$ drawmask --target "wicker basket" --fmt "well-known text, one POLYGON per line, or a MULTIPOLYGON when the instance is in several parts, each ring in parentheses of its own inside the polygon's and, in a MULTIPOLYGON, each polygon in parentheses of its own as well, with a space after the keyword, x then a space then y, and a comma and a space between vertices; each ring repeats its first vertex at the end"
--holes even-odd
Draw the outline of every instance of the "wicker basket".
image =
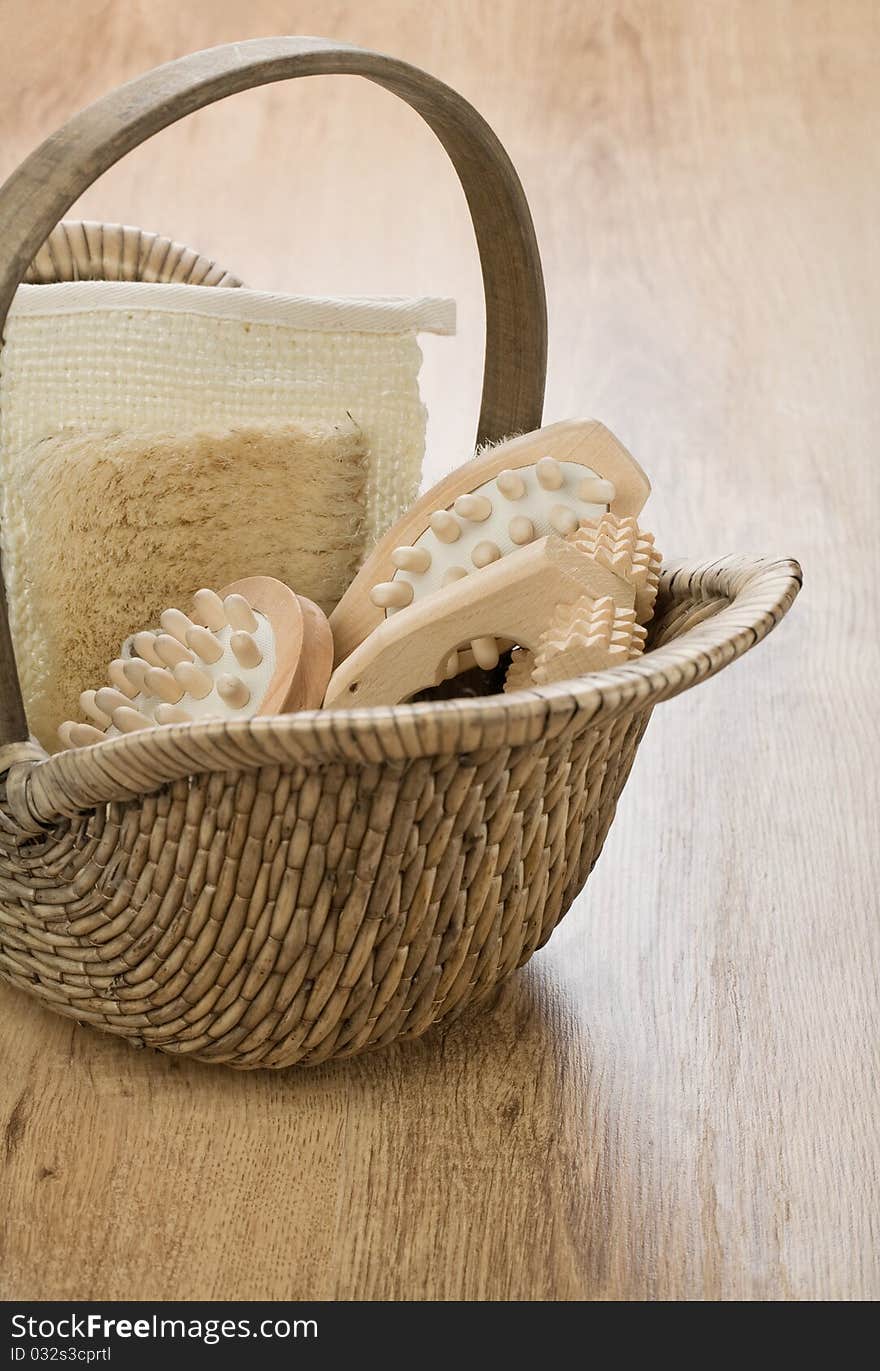
MULTIPOLYGON (((61 1013, 143 1045, 243 1068, 278 1067, 350 1055, 450 1020, 524 962, 550 936, 596 862, 652 707, 719 671, 765 636, 785 614, 799 588, 794 562, 729 558, 707 565, 666 566, 646 656, 629 666, 561 685, 503 697, 161 728, 49 758, 29 739, 4 612, 0 625, 0 975, 61 1013)), ((194 55, 148 74, 81 113, 31 156, 0 191, 0 319, 51 229, 94 178, 151 133, 198 107, 248 86, 300 75, 343 72, 368 76, 410 102, 439 135, 464 184, 480 248, 487 302, 487 350, 479 440, 498 438, 540 423, 545 361, 544 290, 531 222, 515 173, 490 130, 464 101, 438 82, 401 62, 323 40, 287 38, 249 42, 194 55)), ((81 274, 144 275, 158 260, 142 238, 67 226, 36 258, 32 281, 81 274)), ((189 280, 235 282, 193 255, 165 252, 189 280)))

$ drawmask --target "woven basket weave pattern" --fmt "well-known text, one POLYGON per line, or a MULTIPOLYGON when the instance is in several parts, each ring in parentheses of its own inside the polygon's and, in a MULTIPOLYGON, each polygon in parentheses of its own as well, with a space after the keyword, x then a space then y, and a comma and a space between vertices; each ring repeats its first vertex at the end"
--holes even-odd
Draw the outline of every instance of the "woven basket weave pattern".
POLYGON ((68 281, 97 280, 164 282, 209 286, 240 287, 240 280, 207 258, 168 238, 133 227, 89 221, 63 221, 52 230, 24 276, 27 284, 49 284, 68 281))
POLYGON ((421 1033, 483 995, 546 941, 601 846, 642 725, 636 718, 605 731, 563 735, 544 746, 481 750, 464 759, 444 756, 382 766, 271 767, 244 774, 217 773, 179 781, 141 803, 117 804, 63 826, 45 839, 1 851, 4 889, 18 894, 26 927, 5 930, 0 941, 0 968, 9 979, 79 1019, 144 1044, 246 1067, 316 1062, 421 1033), (50 889, 52 908, 40 907, 50 889))
POLYGON ((528 959, 547 938, 582 887, 601 850, 655 699, 676 693, 723 666, 771 629, 797 591, 790 564, 772 563, 758 572, 735 559, 709 568, 664 574, 653 650, 637 665, 596 676, 581 700, 554 686, 530 696, 370 712, 380 723, 357 739, 342 715, 332 716, 336 750, 321 761, 309 730, 332 717, 308 716, 201 731, 215 767, 169 781, 154 793, 126 801, 108 797, 146 784, 145 758, 151 756, 155 777, 171 769, 176 749, 156 733, 134 735, 86 755, 62 754, 37 766, 14 761, 0 808, 0 974, 70 1016, 146 1045, 241 1067, 279 1067, 353 1054, 449 1021, 528 959), (443 746, 443 713, 460 738, 485 742, 462 751, 443 746), (298 753, 304 760, 254 765, 248 758, 298 753), (102 790, 108 802, 83 815, 75 813, 88 797, 102 790))

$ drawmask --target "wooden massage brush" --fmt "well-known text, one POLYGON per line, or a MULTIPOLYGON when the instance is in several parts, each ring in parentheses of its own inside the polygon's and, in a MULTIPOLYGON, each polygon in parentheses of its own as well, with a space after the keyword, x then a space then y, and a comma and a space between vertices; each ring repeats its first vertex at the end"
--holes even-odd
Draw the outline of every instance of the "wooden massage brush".
MULTIPOLYGON (((638 516, 650 491, 650 483, 638 464, 602 423, 591 421, 564 421, 487 449, 440 481, 382 538, 331 615, 337 668, 379 625, 455 581, 467 578, 549 535, 565 536, 577 531, 583 521, 595 521, 608 512, 622 518, 638 516)), ((472 641, 473 656, 479 665, 489 669, 499 661, 498 635, 488 631, 472 641)))
POLYGON ((552 533, 483 568, 478 575, 457 578, 431 595, 414 601, 404 612, 384 620, 333 672, 325 698, 325 708, 397 704, 459 673, 466 646, 486 639, 519 645, 510 666, 507 690, 548 683, 621 663, 640 652, 646 635, 639 618, 650 615, 657 586, 659 560, 651 536, 639 533, 633 520, 625 525, 607 514, 617 528, 617 543, 611 523, 579 530, 565 538, 552 533))
POLYGON ((642 650, 658 582, 660 560, 651 535, 641 532, 636 519, 651 489, 646 474, 610 432, 597 421, 566 421, 508 441, 480 454, 429 491, 380 542, 331 616, 337 663, 325 697, 325 707, 396 704, 457 675, 472 664, 491 672, 505 649, 515 647, 505 685, 507 690, 548 683, 621 663, 642 650))
POLYGON ((82 693, 79 704, 91 722, 66 721, 57 731, 64 747, 82 747, 152 726, 215 719, 245 718, 320 707, 332 667, 333 645, 329 623, 320 608, 272 577, 257 576, 237 581, 219 592, 204 588, 195 593, 191 618, 176 608, 163 611, 159 629, 135 633, 109 668, 109 685, 82 693))

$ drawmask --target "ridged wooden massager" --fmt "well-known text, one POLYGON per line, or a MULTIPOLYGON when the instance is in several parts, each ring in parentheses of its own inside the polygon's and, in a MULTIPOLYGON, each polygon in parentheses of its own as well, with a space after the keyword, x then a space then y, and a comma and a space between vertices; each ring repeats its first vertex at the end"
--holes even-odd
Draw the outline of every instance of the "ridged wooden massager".
POLYGON ((258 576, 236 581, 219 592, 204 587, 194 594, 192 618, 175 607, 162 612, 159 629, 137 631, 123 647, 123 655, 109 664, 108 685, 83 692, 79 704, 91 723, 67 721, 58 730, 64 747, 83 747, 156 725, 285 713, 321 706, 332 666, 333 644, 329 623, 319 607, 274 578, 258 576))
MULTIPOLYGON (((710 562, 665 564, 644 656, 600 675, 501 696, 374 709, 345 709, 151 728, 51 757, 30 741, 4 611, 0 615, 0 976, 53 1010, 139 1045, 247 1069, 319 1062, 415 1036, 484 1000, 549 937, 597 861, 652 707, 709 678, 759 642, 785 615, 800 587, 799 568, 792 561, 728 556, 710 562)), ((336 73, 364 76, 408 101, 436 132, 458 172, 474 223, 486 296, 486 356, 478 446, 540 427, 545 368, 546 322, 542 273, 529 211, 511 162, 480 115, 448 86, 399 60, 322 39, 286 37, 245 41, 175 61, 134 81, 79 114, 28 158, 0 191, 0 329, 16 287, 51 230, 96 177, 148 136, 198 108, 252 86, 292 77, 336 73)))
MULTIPOLYGON (((490 670, 498 663, 499 650, 515 644, 531 653, 535 683, 546 683, 613 666, 641 652, 646 630, 636 622, 638 594, 644 618, 649 618, 658 586, 652 536, 640 534, 631 519, 624 528, 616 516, 605 514, 602 535, 597 526, 578 530, 564 538, 554 533, 501 556, 475 573, 453 578, 378 625, 332 673, 324 706, 397 704, 460 673, 463 649, 470 645, 478 664, 490 670), (616 542, 608 535, 613 525, 616 542)), ((514 678, 525 683, 519 663, 514 678)))
MULTIPOLYGON (((638 516, 651 489, 644 471, 608 429, 594 420, 560 422, 492 447, 457 468, 426 493, 382 538, 331 615, 337 666, 385 619, 455 581, 470 576, 543 536, 572 534, 584 520, 595 520, 608 510, 616 516, 638 516)), ((491 635, 473 642, 473 654, 478 664, 489 669, 499 660, 497 646, 491 635)))
MULTIPOLYGON (((614 665, 639 651, 646 635, 634 631, 638 595, 641 624, 651 615, 660 560, 651 535, 641 532, 635 518, 651 489, 645 473, 614 436, 598 422, 571 420, 521 436, 482 453, 437 484, 386 534, 332 614, 337 666, 327 690, 325 707, 398 704, 473 665, 492 671, 502 651, 516 645, 541 655, 534 682, 543 684, 614 665), (551 637, 547 626, 558 605, 565 610, 551 637), (610 616, 593 608, 597 597, 610 600, 610 616)), ((526 681, 521 657, 511 680, 526 681)))
POLYGON ((652 535, 640 530, 634 517, 619 518, 607 512, 594 522, 586 522, 566 540, 591 563, 617 576, 628 593, 586 595, 573 602, 558 602, 545 626, 535 651, 515 651, 505 677, 505 692, 561 681, 625 664, 642 653, 659 586, 661 559, 652 535))

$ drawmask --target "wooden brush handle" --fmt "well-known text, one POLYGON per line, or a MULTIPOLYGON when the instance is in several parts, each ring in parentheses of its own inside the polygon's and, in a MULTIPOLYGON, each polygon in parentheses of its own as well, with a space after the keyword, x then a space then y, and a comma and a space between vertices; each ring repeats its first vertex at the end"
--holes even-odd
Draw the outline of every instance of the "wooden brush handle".
MULTIPOLYGON (((324 74, 357 74, 388 89, 415 109, 436 134, 452 161, 467 199, 480 254, 486 303, 486 348, 478 444, 532 429, 541 423, 546 363, 546 309, 542 271, 531 217, 518 176, 500 143, 481 116, 452 89, 415 67, 391 57, 321 38, 277 37, 219 46, 170 62, 122 86, 77 114, 35 150, 0 188, 0 337, 13 295, 46 237, 84 191, 127 152, 189 113, 242 90, 290 78, 324 74)), ((27 726, 7 621, 5 590, 0 576, 0 745, 27 738, 27 726)))

